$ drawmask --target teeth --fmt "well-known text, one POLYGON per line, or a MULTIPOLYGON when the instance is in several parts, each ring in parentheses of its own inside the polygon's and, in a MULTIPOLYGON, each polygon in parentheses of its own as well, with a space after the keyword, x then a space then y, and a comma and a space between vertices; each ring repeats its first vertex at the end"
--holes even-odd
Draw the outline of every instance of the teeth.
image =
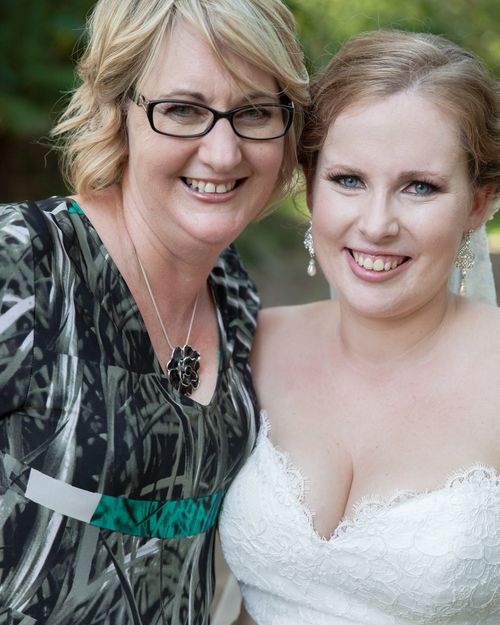
POLYGON ((394 269, 404 262, 404 258, 396 259, 392 261, 381 258, 373 257, 365 257, 361 254, 359 252, 353 251, 353 256, 357 264, 362 267, 366 270, 379 272, 384 271, 386 272, 394 269))
POLYGON ((220 194, 225 193, 230 191, 234 188, 236 184, 236 180, 222 184, 215 184, 211 182, 205 182, 205 181, 188 178, 186 178, 186 182, 189 187, 200 192, 205 193, 215 193, 220 194))

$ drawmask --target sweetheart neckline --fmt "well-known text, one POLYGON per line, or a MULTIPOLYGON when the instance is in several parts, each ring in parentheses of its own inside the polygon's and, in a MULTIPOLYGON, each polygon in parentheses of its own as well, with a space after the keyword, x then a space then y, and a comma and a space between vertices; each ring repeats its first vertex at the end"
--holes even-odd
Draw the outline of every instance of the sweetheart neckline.
POLYGON ((465 483, 490 484, 500 488, 500 472, 496 468, 477 461, 467 466, 452 471, 440 487, 433 489, 414 490, 410 489, 397 489, 388 495, 369 494, 362 497, 353 505, 350 514, 343 517, 329 536, 322 536, 314 526, 314 513, 305 501, 306 488, 309 481, 307 477, 299 467, 294 464, 286 452, 276 447, 269 437, 270 424, 266 411, 262 410, 260 414, 261 426, 256 445, 262 440, 266 441, 271 450, 272 454, 288 481, 293 481, 295 487, 290 491, 299 490, 295 497, 298 509, 303 513, 313 537, 323 543, 332 544, 351 530, 359 527, 362 522, 370 517, 370 512, 378 513, 397 508, 405 503, 445 492, 465 483))

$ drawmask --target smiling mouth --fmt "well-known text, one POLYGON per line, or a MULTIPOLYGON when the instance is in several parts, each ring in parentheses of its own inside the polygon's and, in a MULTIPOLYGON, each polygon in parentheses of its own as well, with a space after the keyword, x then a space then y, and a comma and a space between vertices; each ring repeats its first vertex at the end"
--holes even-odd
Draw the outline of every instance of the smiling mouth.
POLYGON ((223 183, 216 183, 209 181, 195 179, 182 177, 183 182, 191 189, 203 193, 223 194, 229 192, 241 184, 242 179, 234 180, 223 183))
POLYGON ((373 255, 363 253, 350 249, 348 251, 358 265, 368 271, 382 272, 388 272, 395 269, 399 266, 411 259, 407 256, 395 256, 373 255))

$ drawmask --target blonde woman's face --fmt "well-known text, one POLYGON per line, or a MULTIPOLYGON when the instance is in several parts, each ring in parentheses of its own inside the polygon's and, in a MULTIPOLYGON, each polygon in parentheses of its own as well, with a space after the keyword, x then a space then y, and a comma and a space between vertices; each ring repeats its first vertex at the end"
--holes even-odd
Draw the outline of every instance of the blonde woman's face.
MULTIPOLYGON (((145 111, 134 103, 129 104, 127 120, 129 147, 128 163, 123 186, 132 197, 135 208, 155 229, 157 235, 172 244, 186 240, 222 247, 233 241, 248 223, 262 211, 275 187, 284 155, 284 139, 254 141, 238 138, 227 119, 220 119, 206 136, 195 138, 178 138, 157 134, 150 126, 145 111)), ((219 62, 206 42, 193 27, 179 22, 166 41, 154 70, 140 90, 146 99, 178 99, 209 106, 220 111, 226 111, 249 103, 279 103, 278 87, 273 77, 230 53, 225 57, 237 75, 250 80, 255 87, 250 88, 235 80, 219 62)))
POLYGON ((472 191, 455 121, 445 112, 428 100, 414 93, 401 93, 349 107, 331 125, 319 158, 316 176, 310 194, 313 222, 313 233, 318 257, 326 276, 346 305, 364 315, 388 317, 405 315, 431 302, 434 297, 447 294, 447 280, 464 232, 479 225, 483 207, 472 191))

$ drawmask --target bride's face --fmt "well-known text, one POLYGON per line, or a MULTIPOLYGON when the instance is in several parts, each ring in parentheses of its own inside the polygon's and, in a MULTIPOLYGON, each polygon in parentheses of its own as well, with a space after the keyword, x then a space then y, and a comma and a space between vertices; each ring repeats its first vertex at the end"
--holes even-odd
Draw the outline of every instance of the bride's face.
POLYGON ((316 174, 308 195, 313 221, 313 232, 317 256, 327 279, 343 302, 365 315, 388 317, 406 315, 446 293, 448 277, 464 232, 481 224, 483 207, 470 182, 465 154, 460 144, 459 130, 451 115, 424 97, 404 92, 389 97, 358 103, 345 109, 330 127, 318 160, 316 174))

